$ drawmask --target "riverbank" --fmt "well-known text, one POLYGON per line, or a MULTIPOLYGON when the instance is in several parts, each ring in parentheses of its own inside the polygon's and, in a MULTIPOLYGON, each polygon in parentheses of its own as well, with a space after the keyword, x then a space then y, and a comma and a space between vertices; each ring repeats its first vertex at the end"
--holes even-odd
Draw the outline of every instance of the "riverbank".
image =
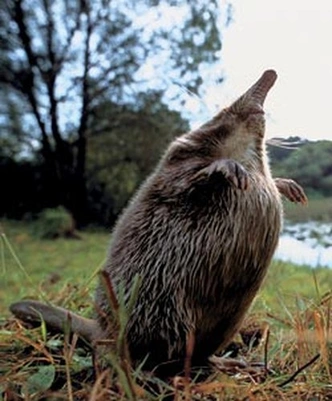
POLYGON ((304 223, 293 223, 286 221, 280 238, 278 247, 274 257, 275 259, 297 264, 298 265, 308 265, 314 268, 322 266, 332 268, 332 224, 315 221, 311 221, 304 223))
POLYGON ((300 265, 308 265, 314 268, 324 266, 332 268, 332 198, 309 199, 308 205, 304 206, 295 205, 286 201, 284 203, 285 217, 284 228, 280 239, 278 248, 275 254, 275 259, 300 265))
POLYGON ((286 201, 284 202, 285 218, 291 222, 294 223, 312 221, 328 222, 328 223, 332 224, 332 197, 326 198, 313 199, 309 197, 308 205, 302 206, 286 201))

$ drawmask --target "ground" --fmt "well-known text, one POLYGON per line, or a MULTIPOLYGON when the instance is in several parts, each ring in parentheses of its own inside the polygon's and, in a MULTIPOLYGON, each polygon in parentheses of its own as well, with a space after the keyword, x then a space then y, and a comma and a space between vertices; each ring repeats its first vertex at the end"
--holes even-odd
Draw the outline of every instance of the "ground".
POLYGON ((209 376, 200 382, 183 377, 176 377, 165 383, 139 371, 133 372, 128 364, 124 363, 125 343, 118 337, 117 351, 106 355, 108 361, 107 370, 91 358, 91 350, 76 338, 57 334, 48 334, 43 326, 31 329, 11 317, 8 308, 11 302, 27 297, 49 300, 53 303, 75 310, 86 316, 91 314, 97 273, 104 260, 110 236, 106 231, 90 230, 80 233, 80 239, 41 240, 35 236, 33 226, 29 223, 2 221, 0 301, 0 399, 7 400, 61 400, 161 400, 165 399, 186 400, 332 400, 332 270, 324 268, 313 269, 274 261, 271 266, 266 282, 257 297, 246 320, 242 334, 237 337, 233 352, 251 364, 250 368, 240 370, 236 368, 225 373, 217 369, 209 376), (251 369, 255 361, 261 365, 259 369, 251 369))

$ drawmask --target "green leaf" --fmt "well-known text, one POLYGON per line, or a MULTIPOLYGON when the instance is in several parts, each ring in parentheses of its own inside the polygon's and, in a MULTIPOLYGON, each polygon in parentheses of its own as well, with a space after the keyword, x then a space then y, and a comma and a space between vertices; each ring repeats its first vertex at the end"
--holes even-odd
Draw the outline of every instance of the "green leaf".
POLYGON ((48 390, 51 386, 54 380, 55 376, 55 367, 52 365, 45 365, 47 366, 43 366, 39 367, 38 371, 29 377, 27 381, 27 388, 28 394, 32 394, 48 390))
POLYGON ((73 357, 73 363, 74 361, 72 368, 76 373, 86 368, 92 368, 93 366, 93 364, 91 356, 80 356, 76 354, 74 354, 73 357))

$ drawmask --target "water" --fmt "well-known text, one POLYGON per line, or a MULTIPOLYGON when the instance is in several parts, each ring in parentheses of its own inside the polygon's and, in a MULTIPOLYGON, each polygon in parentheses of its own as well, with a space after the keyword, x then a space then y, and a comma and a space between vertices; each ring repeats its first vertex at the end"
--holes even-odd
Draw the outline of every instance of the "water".
POLYGON ((312 222, 293 224, 286 223, 280 239, 278 248, 275 255, 275 259, 293 262, 291 263, 309 265, 313 267, 322 266, 332 267, 332 224, 321 223, 312 221, 312 222))

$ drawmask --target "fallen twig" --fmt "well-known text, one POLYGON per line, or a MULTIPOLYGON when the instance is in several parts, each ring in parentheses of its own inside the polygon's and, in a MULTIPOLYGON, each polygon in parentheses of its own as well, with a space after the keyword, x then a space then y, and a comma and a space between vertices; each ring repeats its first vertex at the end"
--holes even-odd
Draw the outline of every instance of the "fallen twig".
POLYGON ((298 374, 302 372, 305 369, 315 362, 320 356, 320 354, 318 354, 307 363, 301 367, 289 378, 278 386, 279 387, 283 387, 285 386, 295 379, 298 374))

